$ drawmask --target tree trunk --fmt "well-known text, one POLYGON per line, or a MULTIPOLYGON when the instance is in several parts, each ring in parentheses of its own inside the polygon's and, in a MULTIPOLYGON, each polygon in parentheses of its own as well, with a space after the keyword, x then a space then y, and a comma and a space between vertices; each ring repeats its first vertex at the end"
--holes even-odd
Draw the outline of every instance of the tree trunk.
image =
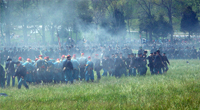
POLYGON ((54 24, 52 24, 51 33, 51 43, 54 43, 54 35, 55 29, 54 24))
POLYGON ((149 31, 149 42, 152 42, 152 31, 149 31))
POLYGON ((146 39, 148 39, 148 32, 146 30, 146 39))
POLYGON ((172 18, 172 14, 171 9, 172 7, 171 4, 168 10, 168 12, 169 24, 170 24, 172 28, 171 35, 171 42, 173 45, 173 33, 174 35, 173 30, 172 18))
POLYGON ((26 45, 28 43, 27 34, 27 28, 26 19, 24 22, 23 30, 24 42, 26 45))
POLYGON ((45 24, 43 19, 42 22, 42 40, 44 45, 46 43, 45 38, 45 24))
MULTIPOLYGON (((42 19, 42 39, 44 45, 46 43, 45 36, 45 25, 44 14, 43 12, 42 19)), ((45 0, 43 0, 43 4, 45 7, 45 0)))
POLYGON ((26 5, 25 0, 23 0, 23 19, 24 23, 23 27, 23 31, 24 43, 27 44, 28 43, 27 34, 27 24, 26 11, 26 5))
POLYGON ((9 47, 10 43, 10 17, 9 4, 9 0, 7 0, 7 7, 5 7, 6 16, 5 14, 6 21, 5 19, 6 25, 6 31, 5 29, 6 37, 6 43, 9 47))

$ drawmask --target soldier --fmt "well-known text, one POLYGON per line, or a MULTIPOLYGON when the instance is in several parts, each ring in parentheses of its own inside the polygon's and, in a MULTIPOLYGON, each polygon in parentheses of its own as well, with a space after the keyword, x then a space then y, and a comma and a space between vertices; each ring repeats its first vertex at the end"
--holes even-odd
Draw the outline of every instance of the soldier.
POLYGON ((141 46, 138 51, 138 54, 140 54, 144 52, 144 51, 141 46))
POLYGON ((120 73, 122 61, 119 57, 117 52, 116 54, 115 52, 115 59, 114 63, 115 71, 115 76, 116 78, 120 78, 121 77, 121 73, 120 73))
POLYGON ((199 50, 197 54, 200 61, 200 47, 199 50))
POLYGON ((147 55, 147 51, 144 51, 143 56, 142 56, 145 61, 145 65, 147 65, 147 60, 146 62, 147 55))
POLYGON ((18 83, 18 89, 22 89, 21 88, 22 83, 26 88, 26 89, 30 89, 29 88, 26 82, 26 72, 27 72, 25 67, 22 66, 20 62, 18 62, 16 63, 18 67, 16 72, 14 76, 13 77, 14 80, 15 76, 20 76, 20 81, 18 83))
POLYGON ((74 53, 73 58, 71 61, 73 65, 73 75, 72 76, 75 82, 77 80, 78 82, 79 69, 79 63, 77 59, 76 58, 76 53, 75 55, 74 53))
POLYGON ((36 65, 37 71, 37 83, 41 83, 42 80, 44 82, 42 83, 46 83, 46 79, 47 80, 45 75, 46 75, 47 66, 46 62, 42 59, 42 55, 39 55, 39 59, 37 61, 35 67, 36 65))
POLYGON ((19 57, 18 60, 21 64, 25 63, 22 61, 22 57, 19 57))
POLYGON ((168 69, 169 69, 167 64, 171 65, 170 64, 170 63, 166 55, 166 53, 163 53, 162 59, 164 64, 163 68, 162 68, 164 73, 168 71, 168 69))
POLYGON ((92 63, 91 58, 89 55, 88 59, 85 69, 85 73, 86 71, 85 75, 85 79, 88 83, 90 79, 93 83, 94 79, 93 66, 93 61, 92 63))
POLYGON ((132 70, 129 66, 130 66, 131 58, 131 54, 129 52, 127 59, 126 57, 126 61, 125 61, 127 66, 128 72, 128 76, 129 76, 132 70))
MULTIPOLYGON (((26 80, 30 85, 33 81, 33 73, 34 67, 30 59, 28 57, 27 60, 23 65, 21 62, 22 66, 25 66, 27 71, 27 74, 26 72, 27 76, 26 74, 26 80)), ((19 78, 20 80, 20 75, 19 78)))
POLYGON ((154 58, 153 53, 150 53, 150 57, 149 55, 147 58, 149 61, 148 67, 150 68, 151 75, 155 74, 154 73, 154 63, 153 65, 154 61, 154 58))
POLYGON ((4 69, 0 63, 0 87, 4 88, 5 84, 5 73, 4 69))
POLYGON ((55 71, 54 76, 54 83, 60 83, 60 82, 62 79, 62 65, 59 58, 58 58, 54 64, 55 71))
POLYGON ((138 70, 138 73, 141 75, 146 75, 147 68, 146 67, 146 59, 145 61, 141 52, 140 54, 139 52, 138 57, 136 60, 136 66, 138 70))
POLYGON ((71 56, 69 55, 68 54, 67 59, 63 64, 63 70, 66 83, 67 85, 68 81, 70 81, 72 85, 73 83, 73 79, 72 75, 73 67, 71 60, 71 56))
POLYGON ((109 63, 110 61, 109 66, 109 74, 110 76, 114 76, 114 70, 115 72, 114 65, 115 57, 113 53, 110 59, 109 57, 109 63))
POLYGON ((191 57, 194 59, 197 59, 197 51, 193 45, 192 53, 191 51, 192 55, 191 57))
POLYGON ((8 58, 6 63, 6 67, 5 67, 7 75, 7 86, 10 86, 10 77, 12 77, 12 84, 13 88, 15 84, 15 78, 13 78, 13 76, 15 73, 14 63, 15 64, 17 63, 11 60, 13 59, 9 58, 8 58))
MULTIPOLYGON (((65 56, 66 55, 62 55, 61 58, 60 62, 63 67, 63 63, 66 61, 65 56)), ((62 75, 61 79, 62 77, 61 82, 64 83, 65 82, 64 73, 62 71, 62 75)))
POLYGON ((84 73, 85 67, 87 60, 84 56, 84 53, 81 53, 81 57, 79 58, 80 68, 80 81, 82 81, 82 79, 85 79, 85 71, 84 73))
POLYGON ((98 58, 98 54, 95 55, 94 65, 95 63, 94 68, 95 72, 96 70, 97 76, 97 80, 100 80, 101 78, 100 71, 102 68, 100 65, 100 59, 98 58))
POLYGON ((121 68, 120 73, 125 75, 126 77, 127 75, 126 62, 124 61, 126 61, 125 57, 123 57, 122 53, 120 53, 120 57, 118 58, 120 58, 122 62, 121 63, 121 68))
POLYGON ((34 73, 33 80, 34 78, 34 83, 37 84, 38 83, 38 79, 37 81, 39 75, 38 74, 36 66, 36 62, 38 61, 38 58, 36 58, 35 61, 32 61, 32 65, 34 66, 33 75, 34 73))
POLYGON ((105 54, 104 59, 102 59, 102 63, 103 69, 104 72, 103 72, 102 76, 107 76, 107 73, 109 68, 109 64, 108 55, 107 57, 105 54))
POLYGON ((162 55, 161 57, 160 52, 161 51, 157 50, 155 59, 154 59, 155 73, 158 74, 162 74, 161 68, 165 65, 163 65, 162 55))
POLYGON ((131 52, 130 59, 131 57, 129 67, 131 70, 131 72, 129 72, 129 76, 132 76, 130 75, 135 76, 136 76, 136 59, 134 54, 132 53, 131 52))
POLYGON ((47 56, 45 61, 47 65, 46 74, 47 82, 50 83, 53 81, 54 71, 54 66, 53 62, 49 59, 49 56, 47 56))

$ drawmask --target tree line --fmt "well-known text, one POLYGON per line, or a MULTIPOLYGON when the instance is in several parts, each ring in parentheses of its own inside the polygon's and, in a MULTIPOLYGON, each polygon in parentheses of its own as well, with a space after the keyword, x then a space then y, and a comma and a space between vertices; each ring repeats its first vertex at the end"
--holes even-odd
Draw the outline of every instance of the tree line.
POLYGON ((171 35, 171 39, 173 42, 173 35, 176 30, 189 34, 189 39, 192 34, 198 35, 200 31, 198 18, 200 15, 200 0, 0 0, 0 21, 1 25, 0 29, 2 41, 8 45, 11 43, 10 38, 12 31, 19 30, 23 34, 24 41, 28 42, 28 34, 30 30, 38 31, 38 33, 41 37, 43 43, 46 44, 46 37, 51 37, 51 42, 55 41, 55 33, 58 32, 59 33, 59 37, 64 38, 70 37, 70 32, 79 37, 82 33, 89 32, 93 32, 97 38, 101 39, 102 36, 117 37, 125 37, 127 33, 135 30, 140 32, 138 33, 145 33, 145 37, 151 41, 154 39, 165 38, 171 35), (49 31, 50 36, 45 34, 49 31))

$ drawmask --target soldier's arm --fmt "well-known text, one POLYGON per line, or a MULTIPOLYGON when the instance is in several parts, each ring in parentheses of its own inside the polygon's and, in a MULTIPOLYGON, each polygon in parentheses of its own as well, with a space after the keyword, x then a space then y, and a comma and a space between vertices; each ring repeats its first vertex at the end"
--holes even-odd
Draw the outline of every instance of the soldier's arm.
POLYGON ((169 65, 170 65, 170 63, 167 57, 166 56, 166 60, 169 65))
POLYGON ((8 67, 8 63, 6 63, 6 65, 5 69, 9 68, 8 67))

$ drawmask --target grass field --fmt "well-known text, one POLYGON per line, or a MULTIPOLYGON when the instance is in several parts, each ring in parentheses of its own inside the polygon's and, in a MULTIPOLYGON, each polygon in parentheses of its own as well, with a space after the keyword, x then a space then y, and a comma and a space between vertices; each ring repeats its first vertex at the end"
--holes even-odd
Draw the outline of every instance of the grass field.
POLYGON ((61 84, 57 85, 44 85, 30 86, 30 90, 26 90, 23 86, 21 90, 16 89, 18 87, 12 88, 0 89, 0 93, 6 93, 10 96, 6 97, 0 97, 0 110, 29 109, 39 109, 37 110, 46 109, 200 109, 200 76, 199 72, 200 65, 199 60, 190 60, 188 65, 185 60, 172 60, 171 63, 170 69, 167 74, 150 76, 148 71, 147 76, 128 77, 124 77, 120 79, 116 79, 113 77, 103 77, 100 82, 88 83, 83 82, 70 85, 61 84))

